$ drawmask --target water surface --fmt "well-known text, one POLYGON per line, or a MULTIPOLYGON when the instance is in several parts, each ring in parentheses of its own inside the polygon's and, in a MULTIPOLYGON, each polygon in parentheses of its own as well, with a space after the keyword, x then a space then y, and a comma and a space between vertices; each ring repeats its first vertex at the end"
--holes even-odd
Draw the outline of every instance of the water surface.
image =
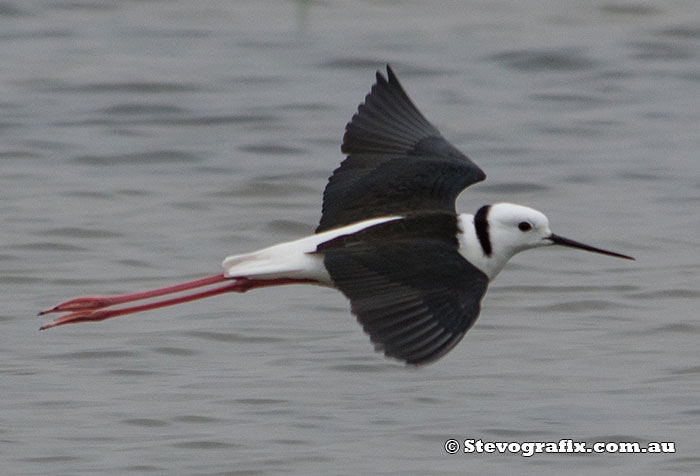
POLYGON ((537 1, 346 2, 342 1, 135 2, 32 0, 0 3, 0 181, 2 310, 0 456, 6 475, 466 474, 685 474, 698 472, 699 326, 696 307, 700 291, 699 225, 700 21, 695 2, 537 1), (286 287, 223 297, 110 321, 38 332, 37 311, 73 295, 128 292, 217 272, 224 256, 310 233, 317 224, 324 181, 342 158, 338 148, 344 127, 385 63, 390 62, 419 107, 447 136, 486 171, 490 178, 462 195, 457 205, 466 212, 496 201, 524 203, 546 211, 556 233, 637 256, 635 263, 566 250, 536 250, 514 258, 485 297, 481 319, 452 353, 432 366, 412 370, 375 354, 339 293, 310 287, 286 287), (675 441, 678 452, 664 455, 447 455, 442 447, 448 438, 494 441, 675 441))

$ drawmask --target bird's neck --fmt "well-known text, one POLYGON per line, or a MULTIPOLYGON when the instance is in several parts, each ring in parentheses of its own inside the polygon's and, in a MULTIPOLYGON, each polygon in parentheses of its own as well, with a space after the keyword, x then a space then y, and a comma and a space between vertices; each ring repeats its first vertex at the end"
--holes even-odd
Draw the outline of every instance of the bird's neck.
POLYGON ((478 237, 474 222, 474 216, 470 214, 459 214, 459 225, 461 232, 459 237, 460 247, 460 252, 465 259, 484 273, 491 281, 502 270, 506 263, 515 253, 505 253, 499 249, 494 249, 492 241, 488 238, 491 250, 490 255, 485 252, 484 247, 478 237))

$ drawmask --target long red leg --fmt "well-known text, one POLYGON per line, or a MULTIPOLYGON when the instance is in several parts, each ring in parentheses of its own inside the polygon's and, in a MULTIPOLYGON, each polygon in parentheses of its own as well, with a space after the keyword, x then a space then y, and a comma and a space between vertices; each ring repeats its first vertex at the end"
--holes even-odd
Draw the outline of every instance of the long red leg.
POLYGON ((221 274, 209 276, 195 280, 155 289, 113 296, 83 296, 63 302, 52 308, 41 311, 38 315, 43 315, 54 312, 71 312, 95 310, 114 305, 180 292, 195 288, 215 284, 230 279, 221 274))
MULTIPOLYGON (((109 309, 102 309, 103 306, 93 309, 88 308, 64 314, 41 326, 40 331, 61 325, 89 321, 99 321, 119 316, 172 305, 204 298, 228 292, 244 292, 255 288, 288 284, 295 284, 314 283, 314 280, 304 279, 287 278, 264 280, 256 280, 244 278, 222 278, 224 279, 211 281, 216 282, 226 279, 232 279, 232 282, 222 286, 181 296, 128 307, 109 309)), ((137 295, 142 297, 132 298, 130 301, 144 299, 148 297, 177 292, 173 291, 164 292, 163 290, 170 289, 185 285, 189 286, 178 290, 188 289, 205 285, 193 286, 192 282, 151 291, 118 296, 121 300, 117 303, 129 302, 124 300, 124 296, 132 296, 137 295), (154 291, 159 294, 144 295, 154 291)), ((76 302, 80 299, 87 298, 77 298, 66 303, 76 302)))

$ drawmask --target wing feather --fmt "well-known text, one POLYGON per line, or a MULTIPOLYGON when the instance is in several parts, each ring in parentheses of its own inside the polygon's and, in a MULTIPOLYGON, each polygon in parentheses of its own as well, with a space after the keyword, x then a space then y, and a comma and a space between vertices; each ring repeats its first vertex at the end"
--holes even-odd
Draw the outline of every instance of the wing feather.
POLYGON ((459 253, 453 240, 435 237, 421 238, 402 236, 412 231, 410 224, 402 227, 395 223, 376 226, 377 231, 367 230, 356 236, 336 239, 320 245, 318 251, 324 254, 324 263, 334 283, 351 301, 351 309, 377 349, 389 356, 417 365, 428 363, 440 358, 457 344, 478 317, 481 301, 488 283, 486 275, 465 260, 459 253), (387 229, 395 236, 386 236, 387 229))
POLYGON ((444 139, 440 133, 419 111, 405 92, 391 68, 387 66, 387 79, 377 71, 377 81, 346 127, 341 150, 348 156, 333 173, 325 189, 321 219, 316 231, 319 232, 374 217, 400 214, 417 210, 437 210, 455 212, 455 198, 464 188, 485 178, 485 173, 466 156, 444 139))

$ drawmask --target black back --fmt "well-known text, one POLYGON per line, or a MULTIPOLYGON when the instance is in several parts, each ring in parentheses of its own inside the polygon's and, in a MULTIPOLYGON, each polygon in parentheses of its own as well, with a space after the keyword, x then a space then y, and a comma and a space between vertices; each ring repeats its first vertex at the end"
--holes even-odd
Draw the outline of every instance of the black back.
POLYGON ((324 254, 324 264, 337 288, 350 299, 352 311, 379 351, 410 364, 424 364, 439 359, 456 345, 476 320, 480 310, 480 303, 488 284, 487 276, 459 255, 457 237, 458 230, 456 214, 444 212, 410 215, 405 218, 373 226, 351 235, 341 236, 320 245, 316 251, 324 254))
POLYGON ((402 214, 417 210, 441 210, 455 213, 455 198, 467 186, 485 179, 485 173, 463 154, 443 138, 439 131, 427 121, 414 105, 403 89, 391 68, 387 66, 388 81, 377 71, 377 81, 347 126, 341 150, 349 155, 334 172, 324 191, 322 215, 317 232, 375 217, 402 214))

